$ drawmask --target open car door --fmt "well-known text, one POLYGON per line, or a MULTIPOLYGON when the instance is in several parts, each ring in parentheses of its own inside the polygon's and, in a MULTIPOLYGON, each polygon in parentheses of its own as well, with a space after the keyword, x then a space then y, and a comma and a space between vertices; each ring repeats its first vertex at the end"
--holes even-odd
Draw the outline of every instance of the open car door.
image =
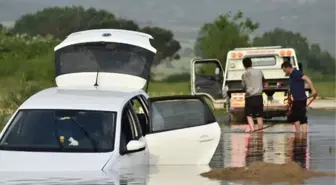
POLYGON ((223 94, 222 93, 224 76, 224 72, 221 64, 219 60, 215 59, 195 59, 191 61, 191 91, 193 95, 204 95, 211 99, 213 103, 214 102, 220 100, 224 100, 223 94))
POLYGON ((150 112, 150 125, 149 134, 146 135, 150 156, 149 160, 151 165, 170 165, 193 164, 208 164, 210 161, 218 145, 220 138, 220 128, 209 106, 201 96, 196 96, 188 95, 186 96, 171 96, 150 98, 149 104, 150 112))

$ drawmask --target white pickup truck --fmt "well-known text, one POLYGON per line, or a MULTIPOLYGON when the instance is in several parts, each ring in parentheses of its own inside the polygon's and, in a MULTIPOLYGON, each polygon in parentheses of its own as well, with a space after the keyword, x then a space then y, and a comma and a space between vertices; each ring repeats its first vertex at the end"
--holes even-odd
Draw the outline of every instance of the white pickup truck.
MULTIPOLYGON (((224 71, 221 62, 217 59, 195 59, 191 61, 191 92, 195 95, 205 95, 212 101, 214 105, 226 105, 226 109, 230 112, 230 121, 239 121, 244 120, 244 109, 245 103, 244 96, 245 94, 241 85, 241 77, 245 70, 242 63, 243 58, 250 57, 252 61, 252 66, 262 70, 268 86, 264 90, 263 96, 264 102, 265 118, 280 117, 284 117, 286 112, 286 104, 285 99, 289 89, 289 80, 281 68, 281 65, 286 57, 289 58, 294 67, 301 70, 301 64, 298 62, 294 48, 283 48, 280 46, 272 46, 268 47, 260 47, 236 48, 228 52, 224 71)), ((307 93, 308 95, 310 91, 306 85, 307 93)))

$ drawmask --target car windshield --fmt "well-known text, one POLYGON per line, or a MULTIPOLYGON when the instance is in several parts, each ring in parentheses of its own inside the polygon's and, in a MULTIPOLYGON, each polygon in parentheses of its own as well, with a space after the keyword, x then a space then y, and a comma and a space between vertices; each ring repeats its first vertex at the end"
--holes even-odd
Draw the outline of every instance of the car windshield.
POLYGON ((20 110, 10 124, 9 128, 5 132, 3 137, 0 142, 0 150, 38 151, 72 152, 106 152, 113 151, 114 147, 114 138, 116 119, 116 112, 79 110, 20 110))

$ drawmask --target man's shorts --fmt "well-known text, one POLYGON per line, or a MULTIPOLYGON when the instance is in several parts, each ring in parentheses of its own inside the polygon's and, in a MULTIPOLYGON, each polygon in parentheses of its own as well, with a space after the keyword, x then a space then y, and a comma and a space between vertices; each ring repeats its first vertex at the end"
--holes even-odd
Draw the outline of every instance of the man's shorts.
POLYGON ((263 115, 263 99, 262 95, 256 95, 258 96, 254 96, 246 97, 245 100, 245 112, 246 116, 253 117, 262 117, 263 115))
POLYGON ((288 117, 288 121, 293 122, 300 121, 300 124, 304 124, 308 122, 307 119, 306 112, 307 100, 295 100, 294 102, 293 100, 292 110, 291 114, 288 117))

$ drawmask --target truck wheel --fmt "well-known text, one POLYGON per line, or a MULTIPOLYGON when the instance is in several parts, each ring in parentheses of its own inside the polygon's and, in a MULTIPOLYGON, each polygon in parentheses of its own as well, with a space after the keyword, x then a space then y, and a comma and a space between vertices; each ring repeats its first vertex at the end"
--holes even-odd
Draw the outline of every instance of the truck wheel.
POLYGON ((229 122, 232 123, 242 123, 246 122, 246 119, 243 111, 239 112, 230 112, 229 115, 229 122))
POLYGON ((231 113, 230 111, 229 116, 229 121, 230 123, 235 122, 235 118, 234 113, 231 113))

